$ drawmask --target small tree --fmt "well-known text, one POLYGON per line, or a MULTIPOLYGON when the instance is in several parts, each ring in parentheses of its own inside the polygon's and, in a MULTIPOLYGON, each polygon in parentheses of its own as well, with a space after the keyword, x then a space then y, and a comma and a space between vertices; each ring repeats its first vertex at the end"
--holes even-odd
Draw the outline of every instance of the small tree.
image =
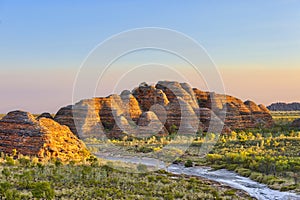
POLYGON ((12 187, 10 183, 8 182, 3 182, 1 183, 0 184, 0 196, 4 196, 5 192, 11 188, 12 187))

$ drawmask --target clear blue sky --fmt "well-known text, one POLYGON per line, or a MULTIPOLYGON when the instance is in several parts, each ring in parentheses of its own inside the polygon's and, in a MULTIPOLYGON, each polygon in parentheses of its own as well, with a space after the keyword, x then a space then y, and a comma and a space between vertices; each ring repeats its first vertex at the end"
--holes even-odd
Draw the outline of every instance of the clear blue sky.
MULTIPOLYGON (((71 102, 71 87, 77 70, 83 60, 92 48, 105 39, 116 33, 133 28, 154 26, 173 29, 187 34, 204 46, 224 74, 225 85, 229 93, 244 99, 251 98, 261 103, 267 104, 273 101, 300 101, 299 90, 296 86, 290 88, 280 87, 284 92, 289 88, 290 95, 285 94, 281 96, 273 93, 276 86, 259 87, 269 92, 260 91, 256 93, 253 87, 259 88, 255 84, 255 74, 254 69, 258 69, 263 74, 277 77, 277 73, 286 72, 286 76, 295 75, 300 67, 300 0, 273 0, 197 1, 149 1, 127 0, 105 1, 41 1, 1 0, 0 5, 0 83, 1 101, 0 112, 7 112, 14 109, 24 109, 33 112, 49 111, 54 112, 61 106, 71 102), (242 73, 252 73, 253 83, 249 80, 245 86, 244 94, 241 89, 242 86, 231 80, 240 69, 242 73), (231 73, 234 69, 235 73, 231 73)), ((289 84, 297 85, 296 79, 289 79, 289 84)))

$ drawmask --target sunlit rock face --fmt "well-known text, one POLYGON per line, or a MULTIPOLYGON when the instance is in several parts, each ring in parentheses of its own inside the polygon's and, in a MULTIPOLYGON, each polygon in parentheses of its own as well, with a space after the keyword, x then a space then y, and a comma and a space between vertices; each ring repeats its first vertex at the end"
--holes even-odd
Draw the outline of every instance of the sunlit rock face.
POLYGON ((161 90, 156 88, 155 86, 146 84, 147 83, 141 83, 139 87, 134 89, 132 93, 133 93, 133 95, 137 100, 139 104, 141 109, 144 111, 149 111, 151 107, 152 106, 156 104, 162 105, 163 106, 167 106, 169 103, 169 101, 165 93, 161 90))
MULTIPOLYGON (((273 125, 273 121, 269 111, 264 105, 258 105, 252 101, 248 101, 244 102, 237 98, 227 95, 210 92, 206 92, 195 88, 191 88, 188 84, 171 81, 160 81, 155 85, 149 85, 144 82, 132 91, 125 90, 120 95, 114 94, 107 97, 98 97, 82 100, 75 104, 63 107, 57 112, 54 118, 48 113, 44 113, 36 118, 27 112, 19 111, 14 111, 9 113, 0 120, 0 152, 12 153, 15 148, 19 154, 38 156, 41 159, 49 159, 55 157, 64 161, 69 160, 80 160, 90 155, 85 146, 79 139, 94 138, 100 139, 134 137, 135 138, 148 138, 154 135, 162 136, 172 134, 193 135, 197 132, 201 131, 208 132, 227 132, 238 129, 240 130, 257 127, 269 127, 273 125)), ((291 125, 295 127, 300 127, 300 120, 295 120, 291 125)))
POLYGON ((81 160, 90 155, 85 146, 71 131, 69 127, 61 125, 50 118, 40 117, 37 121, 29 112, 19 111, 12 111, 0 120, 0 151, 6 153, 11 154, 14 149, 20 154, 32 156, 36 156, 41 159, 45 159, 58 158, 63 161, 72 160, 81 160))
POLYGON ((119 95, 114 94, 107 97, 102 97, 83 100, 74 105, 61 108, 54 117, 54 120, 69 127, 74 134, 81 138, 88 137, 115 137, 127 135, 131 135, 135 137, 145 136, 148 131, 150 135, 169 134, 175 132, 188 133, 200 131, 218 131, 227 132, 238 129, 240 130, 250 128, 263 126, 270 127, 273 123, 272 118, 267 108, 262 105, 258 105, 251 101, 244 102, 238 98, 227 95, 210 92, 202 91, 196 88, 192 88, 188 83, 179 83, 175 81, 160 81, 154 85, 143 83, 131 91, 125 90, 119 95), (214 127, 224 127, 220 130, 214 127))

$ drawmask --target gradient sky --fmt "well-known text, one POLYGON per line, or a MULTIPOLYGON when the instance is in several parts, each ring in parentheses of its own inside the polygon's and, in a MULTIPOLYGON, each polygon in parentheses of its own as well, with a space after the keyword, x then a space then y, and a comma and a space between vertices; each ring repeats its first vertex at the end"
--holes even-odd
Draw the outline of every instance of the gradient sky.
POLYGON ((217 0, 207 1, 161 1, 157 0, 149 1, 128 0, 102 1, 41 1, 1 0, 0 5, 0 94, 0 113, 6 113, 11 110, 20 109, 36 113, 46 111, 55 113, 60 107, 72 103, 72 90, 75 77, 79 67, 90 51, 98 44, 112 35, 130 29, 144 27, 161 27, 177 30, 195 39, 205 48, 218 67, 224 82, 226 93, 240 98, 244 100, 250 99, 265 104, 281 101, 287 102, 300 101, 300 86, 299 82, 300 68, 300 0, 249 0, 221 1, 217 0))

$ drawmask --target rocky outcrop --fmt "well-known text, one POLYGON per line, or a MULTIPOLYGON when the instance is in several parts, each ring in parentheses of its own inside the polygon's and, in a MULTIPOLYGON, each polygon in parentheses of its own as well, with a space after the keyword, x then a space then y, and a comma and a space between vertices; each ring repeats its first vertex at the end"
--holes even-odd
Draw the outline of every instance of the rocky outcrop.
POLYGON ((159 89, 161 89, 166 95, 166 96, 170 102, 174 102, 178 101, 178 98, 180 98, 185 102, 189 104, 194 111, 195 111, 200 108, 199 107, 197 100, 192 89, 188 84, 184 83, 180 83, 173 81, 160 81, 156 84, 156 88, 159 89))
POLYGON ((122 92, 120 96, 122 101, 123 111, 124 114, 131 119, 136 122, 137 122, 139 118, 142 113, 142 111, 140 107, 139 103, 136 98, 132 95, 130 91, 126 90, 122 92))
POLYGON ((36 118, 38 120, 41 118, 45 118, 54 119, 50 113, 46 112, 44 113, 43 113, 36 118))
MULTIPOLYGON (((150 85, 143 83, 132 91, 125 90, 119 95, 114 94, 107 97, 100 97, 82 100, 75 104, 61 108, 56 114, 53 121, 52 116, 48 113, 44 113, 35 118, 29 113, 21 111, 14 111, 9 113, 0 120, 0 151, 11 154, 14 148, 21 154, 37 156, 42 159, 48 159, 54 157, 61 159, 62 161, 71 160, 80 160, 90 155, 84 144, 78 138, 82 139, 91 138, 105 139, 110 138, 121 138, 125 136, 137 138, 146 138, 155 135, 166 135, 175 133, 185 135, 194 134, 198 131, 211 132, 227 132, 238 129, 244 129, 264 126, 265 127, 272 126, 273 121, 269 111, 264 105, 258 105, 252 101, 248 101, 244 102, 237 98, 227 95, 210 92, 205 92, 195 88, 193 90, 187 83, 180 83, 172 81, 161 81, 154 85, 150 85)), ((295 120, 291 125, 295 127, 300 127, 300 120, 295 120)))
POLYGON ((162 90, 156 88, 155 86, 146 84, 147 83, 141 83, 139 87, 133 90, 133 95, 137 100, 140 106, 143 111, 149 111, 151 107, 152 106, 156 104, 163 105, 161 106, 166 106, 169 104, 169 100, 166 95, 162 90))
POLYGON ((138 125, 138 129, 136 133, 136 136, 140 138, 145 138, 150 137, 154 135, 160 135, 160 136, 164 135, 168 135, 168 132, 164 125, 159 119, 155 113, 151 111, 147 111, 143 113, 139 119, 137 125, 138 125))
POLYGON ((63 126, 51 119, 42 117, 37 120, 30 113, 21 111, 12 111, 0 120, 0 151, 11 154, 14 148, 17 152, 24 155, 35 156, 42 159, 58 158, 63 161, 72 160, 82 160, 90 154, 83 143, 73 134, 67 126, 63 126))
POLYGON ((121 95, 111 95, 107 97, 88 99, 83 100, 77 103, 73 106, 69 106, 61 108, 55 115, 54 120, 61 124, 68 126, 72 131, 76 135, 81 138, 88 137, 104 137, 103 133, 107 130, 112 130, 120 132, 120 127, 116 127, 116 119, 122 123, 126 120, 127 122, 132 124, 137 122, 142 112, 139 106, 138 102, 133 95, 129 92, 124 91, 121 95), (124 117, 121 119, 120 117, 124 117))
POLYGON ((152 123, 160 123, 160 121, 154 112, 150 111, 146 111, 148 112, 144 112, 141 116, 138 121, 138 125, 143 126, 147 126, 152 123))
POLYGON ((68 105, 68 106, 60 108, 58 112, 56 114, 54 118, 55 121, 62 125, 64 125, 68 126, 73 133, 78 136, 76 127, 74 123, 72 107, 72 105, 68 105))
POLYGON ((90 136, 97 137, 101 135, 116 137, 126 134, 136 136, 147 135, 147 132, 154 134, 167 134, 179 131, 187 134, 191 132, 202 131, 222 131, 213 127, 224 127, 223 132, 227 132, 231 130, 252 128, 260 126, 270 126, 274 123, 268 110, 265 106, 256 104, 252 101, 248 101, 244 102, 237 98, 227 95, 210 92, 205 92, 195 88, 191 88, 187 83, 180 83, 173 81, 160 81, 155 85, 141 84, 131 92, 126 90, 119 95, 114 94, 107 97, 89 99, 80 101, 73 106, 68 106, 61 109, 56 114, 54 119, 61 124, 69 126, 72 131, 81 138, 90 136))
MULTIPOLYGON (((243 129, 252 128, 256 127, 263 126, 269 127, 273 125, 273 120, 268 109, 263 105, 257 105, 252 101, 248 101, 244 102, 238 98, 227 95, 223 95, 201 91, 195 88, 194 87, 194 91, 197 98, 199 106, 203 108, 204 107, 211 109, 214 104, 214 109, 216 116, 224 107, 226 110, 225 127, 232 129, 243 129)), ((206 119, 199 119, 203 121, 206 119)))
POLYGON ((197 102, 200 108, 211 108, 210 94, 209 92, 205 92, 200 90, 196 88, 193 88, 193 91, 195 96, 197 100, 197 102))

